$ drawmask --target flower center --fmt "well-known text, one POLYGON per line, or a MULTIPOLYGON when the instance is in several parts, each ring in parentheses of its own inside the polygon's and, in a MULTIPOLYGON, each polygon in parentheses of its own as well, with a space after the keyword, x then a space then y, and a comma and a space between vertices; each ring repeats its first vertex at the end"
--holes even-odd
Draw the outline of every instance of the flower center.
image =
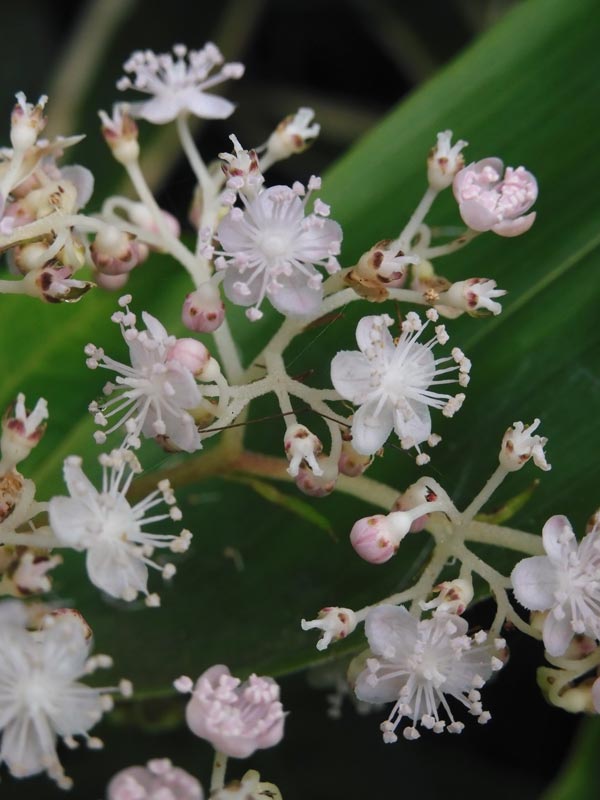
POLYGON ((260 245, 266 258, 271 259, 275 259, 284 255, 287 251, 289 247, 289 238, 284 236, 279 233, 266 233, 263 237, 260 245))

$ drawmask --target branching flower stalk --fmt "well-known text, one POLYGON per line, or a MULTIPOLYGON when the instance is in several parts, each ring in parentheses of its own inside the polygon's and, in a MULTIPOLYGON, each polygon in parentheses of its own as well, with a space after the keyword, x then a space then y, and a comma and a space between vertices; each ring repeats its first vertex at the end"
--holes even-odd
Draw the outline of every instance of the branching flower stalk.
MULTIPOLYGON (((11 147, 0 154, 0 243, 11 277, 0 279, 0 294, 22 294, 50 303, 77 301, 97 286, 122 293, 133 270, 144 268, 151 252, 160 252, 180 265, 189 278, 189 291, 181 300, 181 320, 190 335, 176 336, 124 292, 111 315, 124 340, 120 353, 89 342, 84 351, 87 368, 107 374, 100 399, 89 399, 102 471, 100 485, 90 482, 80 456, 70 455, 62 467, 67 493, 38 502, 35 483, 18 469, 42 437, 48 415, 45 399, 28 411, 22 393, 4 416, 0 446, 0 593, 16 598, 49 594, 61 547, 85 553, 85 568, 92 585, 116 602, 160 605, 153 574, 176 581, 178 555, 189 548, 193 533, 183 528, 174 490, 207 476, 235 474, 294 482, 302 493, 318 498, 337 490, 369 502, 378 512, 355 522, 349 539, 358 556, 375 566, 394 558, 406 536, 430 537, 430 558, 413 585, 360 609, 327 607, 301 627, 320 631, 320 651, 364 625, 370 648, 351 664, 348 681, 361 704, 394 703, 381 728, 385 742, 418 738, 422 731, 460 733, 465 725, 455 711, 462 706, 483 725, 492 717, 482 704, 481 689, 507 658, 503 629, 508 625, 543 641, 550 667, 540 668, 539 681, 551 702, 570 710, 600 710, 600 522, 596 516, 579 545, 565 517, 551 517, 540 536, 489 522, 478 516, 505 478, 531 460, 540 470, 549 470, 538 425, 516 422, 504 435, 495 472, 466 508, 459 510, 437 480, 424 476, 402 492, 363 475, 388 442, 413 453, 419 467, 428 464, 441 438, 434 430, 436 418, 452 418, 463 406, 472 364, 442 320, 500 315, 503 292, 492 278, 466 276, 452 282, 437 272, 437 259, 460 250, 486 231, 509 238, 525 233, 535 221, 536 178, 522 166, 505 168, 495 156, 464 166, 464 140, 453 143, 451 131, 440 132, 426 162, 426 188, 411 217, 349 264, 343 260, 343 230, 322 198, 320 177, 286 186, 266 184, 269 167, 308 148, 321 129, 308 107, 286 117, 258 148, 246 150, 232 132, 230 149, 213 162, 201 156, 189 126, 189 118, 229 119, 235 105, 210 91, 222 82, 243 77, 243 65, 227 62, 212 42, 196 51, 177 44, 170 53, 134 52, 117 88, 140 93, 100 113, 102 135, 135 190, 136 198, 105 197, 97 213, 88 213, 94 178, 85 167, 60 165, 60 158, 80 137, 43 139, 47 97, 31 105, 20 92, 11 119, 11 147), (180 222, 158 204, 140 167, 140 121, 157 125, 173 123, 197 185, 188 216, 196 237, 192 247, 183 242, 180 222), (365 309, 352 341, 344 342, 330 364, 328 385, 315 386, 291 372, 286 353, 295 339, 318 324, 326 336, 328 320, 356 301, 365 309), (272 394, 280 410, 282 457, 247 451, 243 442, 253 400, 272 394), (266 312, 282 315, 281 325, 251 364, 244 364, 229 322, 232 305, 245 309, 247 324, 260 326, 266 312), (475 579, 486 584, 497 608, 489 631, 471 631, 464 615, 475 596, 475 579), (465 228, 452 231, 428 223, 437 196, 451 187, 465 228), (143 477, 137 452, 146 438, 179 460, 143 477), (510 576, 500 573, 477 554, 478 543, 523 555, 510 576), (396 322, 391 313, 398 302, 410 306, 396 322), (92 270, 93 282, 75 277, 84 266, 92 270), (325 444, 307 422, 325 431, 325 444)), ((110 706, 111 688, 90 690, 77 678, 111 662, 105 655, 87 659, 91 631, 76 613, 7 599, 0 606, 0 637, 19 646, 1 648, 0 759, 16 777, 45 771, 61 786, 69 786, 54 745, 59 737, 72 747, 76 734, 99 746, 86 732, 110 706), (56 712, 58 697, 73 704, 67 719, 56 712), (53 658, 58 641, 64 661, 53 658)), ((239 780, 225 784, 227 757, 245 758, 282 740, 285 716, 273 678, 252 676, 243 683, 218 664, 193 681, 185 675, 174 682, 177 690, 192 695, 185 714, 192 733, 211 742, 215 752, 210 799, 282 797, 252 769, 239 780)), ((117 774, 107 789, 109 800, 163 796, 201 800, 204 791, 197 779, 162 758, 117 774)), ((127 697, 132 687, 126 682, 117 687, 127 697)))

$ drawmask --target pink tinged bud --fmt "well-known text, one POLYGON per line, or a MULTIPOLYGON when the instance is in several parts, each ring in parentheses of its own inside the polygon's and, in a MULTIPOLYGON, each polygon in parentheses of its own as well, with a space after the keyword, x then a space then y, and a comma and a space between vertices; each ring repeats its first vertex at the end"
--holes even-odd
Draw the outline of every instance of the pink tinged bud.
POLYGON ((376 515, 358 520, 353 527, 350 536, 351 543, 358 555, 369 563, 376 564, 381 564, 386 562, 395 555, 402 540, 409 531, 412 523, 412 517, 406 512, 392 512, 387 515, 376 515))
POLYGON ((182 338, 176 340, 175 344, 171 347, 167 355, 167 361, 177 361, 192 372, 195 377, 199 377, 211 360, 211 356, 207 348, 200 342, 194 339, 188 338, 182 338))
MULTIPOLYGON (((427 486, 427 479, 423 478, 410 486, 405 492, 398 497, 394 504, 393 511, 410 511, 415 508, 431 502, 435 502, 438 498, 437 494, 427 486)), ((410 528, 410 532, 418 532, 424 529, 429 518, 429 514, 425 514, 416 518, 412 523, 410 528)))
POLYGON ((205 282, 193 292, 187 295, 182 308, 182 323, 190 330, 196 332, 211 333, 221 326, 225 316, 225 307, 218 288, 209 282, 205 282))
POLYGON ((268 140, 266 150, 266 158, 269 163, 273 163, 305 150, 319 134, 321 126, 317 123, 311 124, 314 117, 314 111, 309 108, 300 108, 295 115, 288 116, 279 124, 268 140))
POLYGON ((132 242, 131 237, 114 226, 107 225, 97 235, 90 248, 91 256, 94 263, 98 270, 109 275, 119 275, 126 274, 139 264, 144 252, 140 250, 136 242, 132 242))
POLYGON ((253 675, 244 683, 231 675, 229 669, 222 665, 216 665, 204 672, 198 679, 186 709, 186 721, 191 731, 196 735, 210 742, 215 749, 230 757, 247 758, 257 750, 274 746, 283 739, 285 714, 279 699, 279 686, 272 678, 253 675))
POLYGON ((443 582, 433 589, 439 594, 435 599, 429 602, 421 602, 420 607, 424 610, 429 610, 436 609, 436 612, 462 615, 473 598, 474 594, 472 582, 461 579, 454 579, 456 580, 443 582))
POLYGON ((342 445, 342 449, 338 463, 339 472, 349 477, 356 477, 362 474, 369 467, 373 460, 373 456, 367 456, 357 453, 352 446, 351 441, 344 441, 342 445))
POLYGON ((23 278, 28 294, 49 303, 70 302, 76 302, 95 285, 90 282, 70 278, 73 272, 71 268, 48 262, 45 266, 31 271, 23 278))
POLYGON ((304 631, 315 629, 324 631, 316 646, 318 650, 322 651, 326 649, 331 642, 341 640, 350 634, 355 630, 357 623, 355 614, 350 608, 332 607, 324 607, 319 613, 317 619, 313 620, 301 619, 301 627, 304 631))
MULTIPOLYGON (((130 203, 127 207, 127 211, 130 219, 134 224, 148 231, 156 234, 160 233, 155 222, 152 214, 143 203, 130 203)), ((178 238, 180 234, 180 227, 179 223, 175 217, 165 210, 161 209, 161 213, 170 233, 175 237, 178 238)))
POLYGON ((98 286, 107 291, 120 291, 127 283, 129 279, 129 274, 110 275, 100 272, 98 272, 95 276, 96 281, 98 286))
POLYGON ((326 457, 322 456, 317 458, 318 465, 321 470, 321 474, 316 473, 307 467, 304 463, 299 466, 298 473, 295 477, 296 486, 306 495, 316 497, 323 497, 332 493, 335 487, 339 473, 338 471, 337 464, 332 464, 326 457))
POLYGON ((546 459, 544 449, 548 438, 533 434, 540 424, 540 420, 536 418, 531 425, 526 426, 521 422, 515 422, 513 426, 507 430, 503 438, 499 458, 500 463, 507 471, 515 471, 521 469, 527 461, 532 458, 536 466, 544 471, 550 470, 551 466, 546 459))
POLYGON ((48 416, 47 403, 45 399, 39 398, 32 412, 28 412, 25 406, 25 396, 20 392, 14 404, 7 409, 2 421, 2 435, 0 441, 0 447, 3 462, 14 465, 25 459, 33 448, 37 445, 45 431, 48 416))
POLYGON ((431 188, 441 191, 451 185, 455 176, 464 166, 464 159, 461 150, 469 144, 461 139, 452 146, 451 143, 452 131, 448 130, 437 134, 437 143, 430 153, 427 164, 428 181, 431 188))
POLYGON ((494 280, 483 278, 472 278, 467 280, 454 283, 449 289, 439 295, 439 302, 467 312, 474 316, 482 316, 491 314, 496 315, 500 314, 502 310, 501 304, 495 301, 495 298, 504 296, 507 291, 496 288, 497 284, 494 280))
POLYGON ((489 158, 471 164, 459 172, 454 179, 453 188, 461 216, 470 229, 477 231, 492 231, 504 237, 512 237, 524 233, 532 226, 536 216, 535 212, 526 214, 537 198, 538 189, 535 177, 522 166, 517 168, 507 167, 502 176, 503 164, 501 160, 496 158, 489 158))
POLYGON ((121 771, 114 776, 108 786, 108 800, 203 800, 204 794, 201 786, 195 778, 181 768, 174 767, 169 759, 154 759, 149 761, 146 767, 138 766, 133 766, 121 771))
POLYGON ((105 111, 98 111, 101 121, 101 127, 102 133, 116 160, 124 165, 137 161, 139 157, 138 130, 137 124, 128 113, 128 104, 123 103, 113 105, 113 114, 111 118, 105 111))
POLYGON ((28 551, 21 556, 17 567, 12 574, 11 578, 20 595, 28 595, 38 593, 45 593, 51 590, 51 581, 47 573, 55 567, 62 563, 62 558, 59 556, 36 556, 32 552, 28 551))
POLYGON ((27 101, 24 93, 20 92, 16 94, 17 102, 11 116, 11 129, 10 136, 12 145, 15 150, 22 151, 34 146, 39 134, 45 126, 46 120, 43 111, 48 99, 45 95, 41 96, 35 106, 27 101))

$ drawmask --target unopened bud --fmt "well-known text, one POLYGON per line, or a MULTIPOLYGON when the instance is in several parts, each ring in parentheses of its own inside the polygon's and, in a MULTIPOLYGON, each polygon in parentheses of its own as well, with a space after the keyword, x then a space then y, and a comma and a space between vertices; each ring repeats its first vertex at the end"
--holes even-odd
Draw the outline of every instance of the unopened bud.
POLYGON ((430 610, 435 609, 440 612, 452 614, 462 615, 473 598, 474 594, 472 582, 461 579, 457 579, 450 581, 445 581, 434 587, 434 591, 438 592, 438 596, 433 600, 429 602, 422 602, 419 604, 422 610, 430 610))
POLYGON ((225 307, 218 288, 209 282, 202 284, 193 292, 187 295, 182 308, 182 323, 190 330, 195 332, 210 333, 215 331, 223 322, 225 315, 225 307))
POLYGON ((50 303, 67 302, 76 302, 95 285, 90 282, 71 279, 72 269, 66 266, 61 266, 55 262, 48 262, 45 266, 31 271, 23 279, 29 295, 50 303))
POLYGON ((138 126, 128 112, 128 104, 122 103, 113 105, 113 114, 110 118, 107 113, 103 111, 98 112, 102 123, 101 127, 102 133, 116 160, 123 164, 129 164, 138 160, 140 150, 138 140, 138 126))
POLYGON ((95 278, 97 285, 101 288, 108 291, 120 291, 127 283, 129 279, 129 273, 114 275, 109 275, 102 272, 97 272, 95 278))
POLYGON ((295 481, 298 488, 305 494, 309 496, 318 497, 326 496, 332 493, 335 487, 339 473, 338 471, 337 464, 332 464, 330 460, 325 456, 321 456, 316 459, 322 474, 318 475, 303 464, 300 465, 295 481))
POLYGON ((299 109, 295 115, 291 115, 282 120, 267 141, 265 159, 270 164, 285 159, 294 154, 303 152, 319 134, 321 126, 317 123, 311 124, 314 117, 314 110, 305 107, 299 109))
POLYGON ((450 186, 455 176, 466 165, 461 150, 468 145, 466 141, 460 140, 451 146, 452 131, 448 130, 437 134, 437 143, 430 152, 427 163, 428 182, 431 188, 440 191, 450 186))
POLYGON ((338 464, 339 472, 349 477, 356 477, 362 474, 369 467, 373 460, 373 456, 359 454, 352 446, 351 441, 344 440, 342 444, 342 448, 338 464))
POLYGON ((354 525, 350 534, 350 540, 353 547, 359 556, 368 562, 374 564, 381 564, 386 562, 396 554, 400 543, 409 531, 412 523, 412 517, 404 512, 392 512, 387 515, 376 515, 358 520, 354 525))
MULTIPOLYGON (((427 486, 427 478, 422 478, 407 488, 407 490, 398 497, 393 506, 393 511, 410 511, 418 506, 433 502, 438 499, 436 493, 427 486)), ((425 514, 413 520, 410 528, 410 532, 420 532, 425 526, 429 516, 425 514)))
POLYGON ((472 278, 467 280, 454 283, 448 290, 439 294, 439 302, 467 312, 475 316, 483 316, 487 314, 499 315, 503 307, 493 298, 504 296, 507 291, 498 289, 494 280, 483 278, 472 278))
POLYGON ((211 356, 207 348, 200 342, 194 339, 188 338, 176 339, 175 343, 170 349, 167 356, 167 361, 177 361, 192 372, 195 377, 200 377, 211 360, 211 356))
POLYGON ((115 226, 107 225, 100 230, 90 248, 92 260, 99 271, 109 275, 121 275, 127 273, 140 263, 140 252, 136 242, 132 242, 132 237, 115 226))

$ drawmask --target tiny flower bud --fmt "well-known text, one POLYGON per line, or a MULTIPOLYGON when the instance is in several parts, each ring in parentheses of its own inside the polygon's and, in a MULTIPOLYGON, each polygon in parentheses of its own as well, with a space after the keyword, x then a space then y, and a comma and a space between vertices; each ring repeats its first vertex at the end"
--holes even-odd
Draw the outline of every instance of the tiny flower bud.
POLYGON ((314 629, 318 629, 324 632, 318 641, 316 646, 318 650, 322 651, 326 649, 332 641, 337 641, 344 638, 354 631, 357 623, 354 612, 350 608, 332 607, 325 607, 319 611, 317 619, 308 621, 304 619, 301 620, 301 626, 304 631, 314 629))
POLYGON ((362 474, 369 467, 373 460, 373 456, 359 454, 352 446, 351 441, 344 440, 342 444, 342 449, 338 463, 338 468, 341 474, 351 477, 356 477, 362 474))
POLYGON ((548 438, 532 434, 540 424, 540 420, 536 418, 531 425, 526 426, 521 422, 515 422, 513 426, 507 430, 503 438, 499 458, 500 464, 509 471, 520 470, 529 459, 533 458, 535 465, 546 472, 552 467, 547 463, 544 450, 548 438))
POLYGON ((20 393, 12 406, 7 409, 2 421, 2 435, 0 441, 0 449, 2 453, 2 462, 3 466, 9 465, 14 466, 27 457, 32 449, 37 445, 45 431, 46 426, 45 421, 48 417, 47 402, 42 398, 38 400, 32 412, 28 413, 26 408, 24 395, 20 393))
POLYGON ((316 459, 323 449, 321 440, 303 425, 295 424, 287 428, 284 438, 284 447, 286 455, 290 463, 287 471, 292 477, 297 478, 301 464, 307 465, 314 475, 319 477, 323 475, 323 470, 316 459))
POLYGON ((319 134, 321 126, 317 123, 311 124, 314 117, 314 110, 305 107, 299 109, 296 113, 285 118, 277 127, 267 142, 264 160, 270 164, 289 157, 294 154, 303 152, 319 134))
POLYGON ((374 564, 381 564, 386 562, 395 555, 404 536, 409 532, 412 521, 411 516, 404 512, 392 512, 388 515, 376 515, 358 520, 354 525, 350 534, 350 540, 353 547, 359 556, 368 562, 374 564))
POLYGON ((197 332, 210 333, 215 331, 223 322, 225 315, 225 307, 218 288, 209 282, 201 284, 194 292, 187 295, 182 308, 182 323, 190 330, 197 332))
POLYGON ((22 275, 26 275, 33 270, 38 269, 46 260, 46 254, 47 250, 50 245, 49 241, 36 241, 20 245, 14 248, 11 252, 14 264, 22 275))
POLYGON ((439 192, 451 185, 455 176, 464 166, 464 159, 461 150, 468 145, 466 141, 460 140, 451 146, 452 131, 447 130, 437 134, 437 143, 430 152, 427 163, 428 182, 431 188, 439 192))
MULTIPOLYGON (((433 502, 438 499, 436 493, 427 486, 427 478, 421 478, 415 483, 408 487, 406 491, 399 496, 395 502, 393 508, 394 511, 410 511, 415 508, 429 502, 433 502)), ((410 528, 410 532, 419 532, 425 527, 429 515, 425 514, 414 520, 410 528)))
POLYGON ((324 455, 317 457, 317 463, 320 470, 320 474, 306 467, 304 462, 300 464, 295 480, 296 485, 305 495, 316 497, 321 497, 326 496, 332 493, 335 487, 337 480, 339 474, 337 464, 334 464, 324 455))
POLYGON ((113 106, 113 113, 111 118, 105 111, 99 111, 102 133, 116 160, 123 164, 129 164, 137 161, 139 157, 138 128, 136 123, 129 114, 129 106, 125 103, 118 103, 113 106))
POLYGON ((430 610, 434 609, 438 612, 443 613, 462 615, 473 598, 474 594, 472 582, 461 579, 454 579, 456 580, 442 582, 438 586, 434 587, 434 591, 438 592, 438 597, 429 602, 422 602, 418 605, 424 610, 430 610))
POLYGON ((482 316, 488 313, 496 315, 501 314, 502 306, 493 299, 505 295, 507 291, 498 289, 494 280, 482 278, 472 278, 467 280, 454 283, 448 290, 439 294, 439 302, 467 312, 474 316, 482 316))
POLYGON ((226 178, 226 186, 235 193, 240 193, 250 198, 255 198, 265 180, 260 170, 258 157, 254 150, 244 150, 235 135, 230 135, 234 148, 234 154, 220 152, 219 157, 222 161, 222 170, 226 178))
POLYGON ((16 94, 17 102, 12 112, 10 137, 13 148, 18 151, 23 151, 35 145, 39 134, 45 126, 46 120, 43 111, 48 99, 46 95, 41 96, 35 106, 27 102, 25 94, 21 92, 16 94))
POLYGON ((99 272, 94 276, 98 286, 103 289, 109 291, 120 291, 127 283, 129 279, 129 273, 113 275, 109 275, 102 272, 99 272))
POLYGON ((167 356, 167 361, 177 361, 192 372, 195 377, 199 377, 210 361, 211 356, 207 348, 200 342, 194 339, 188 338, 176 339, 175 343, 170 349, 167 356))
POLYGON ((139 247, 137 243, 132 241, 131 236, 122 231, 115 226, 107 225, 100 230, 90 248, 91 257, 98 270, 109 275, 119 275, 126 274, 139 264, 145 254, 139 247))
POLYGON ((69 266, 59 266, 57 262, 48 262, 45 266, 31 271, 23 279, 27 289, 27 294, 49 303, 70 302, 76 302, 94 286, 92 282, 77 280, 71 278, 73 271, 69 266))

